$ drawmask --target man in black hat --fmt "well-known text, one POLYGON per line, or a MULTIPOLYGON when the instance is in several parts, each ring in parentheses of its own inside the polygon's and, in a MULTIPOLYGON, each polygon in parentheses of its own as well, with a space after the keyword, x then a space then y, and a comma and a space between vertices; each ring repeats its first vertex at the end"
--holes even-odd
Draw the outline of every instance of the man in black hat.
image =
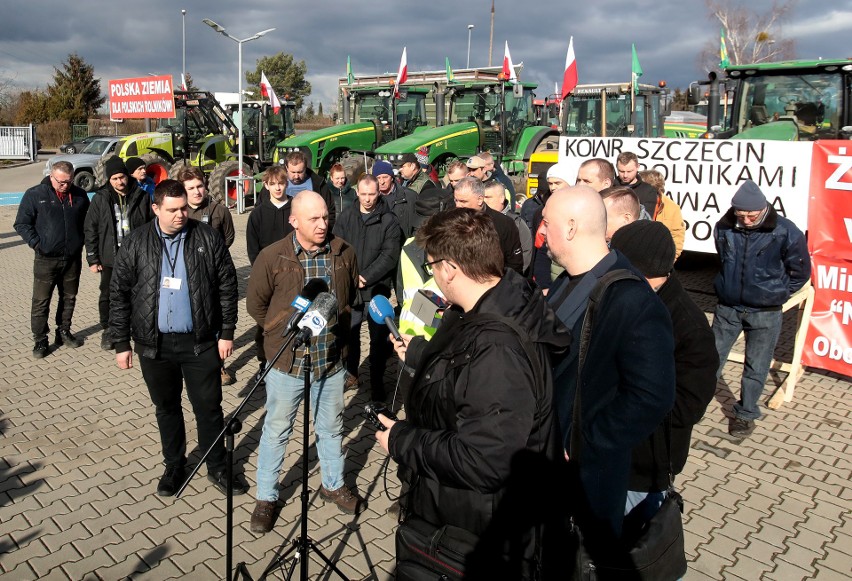
POLYGON ((59 293, 56 316, 56 343, 76 348, 81 346, 83 341, 73 336, 70 328, 78 291, 82 260, 82 250, 84 242, 83 224, 90 205, 87 194, 80 188, 73 185, 74 168, 70 162, 60 161, 51 166, 50 174, 37 185, 27 190, 20 203, 14 225, 15 230, 35 252, 33 273, 34 277, 31 314, 31 328, 35 343, 32 356, 39 360, 49 353, 48 328, 49 309, 54 287, 59 293))
POLYGON ((400 166, 399 173, 403 180, 402 185, 412 190, 417 194, 426 189, 437 187, 436 185, 423 170, 419 161, 414 153, 407 153, 402 155, 400 166))
POLYGON ((805 237, 793 222, 779 215, 767 201, 759 186, 747 179, 732 198, 732 206, 714 228, 715 245, 721 262, 721 269, 715 280, 715 288, 718 299, 712 327, 720 360, 717 376, 721 375, 732 346, 741 332, 745 331, 745 362, 741 385, 741 398, 733 407, 734 417, 729 426, 729 433, 736 438, 745 438, 753 432, 756 420, 761 416, 758 401, 762 393, 781 328, 783 304, 810 279, 811 265, 805 237))
POLYGON ((86 260, 92 273, 100 273, 99 298, 98 303, 100 324, 104 331, 101 341, 101 349, 110 350, 114 347, 109 334, 110 285, 116 253, 130 231, 143 225, 155 217, 146 192, 140 188, 137 181, 129 176, 129 172, 121 158, 114 156, 105 161, 105 176, 107 181, 95 194, 85 221, 86 260))
POLYGON ((626 511, 635 510, 634 515, 642 514, 640 521, 647 521, 663 501, 668 484, 669 465, 673 476, 681 472, 688 457, 692 428, 702 417, 715 392, 717 367, 719 362, 712 331, 704 313, 686 293, 673 269, 676 251, 669 229, 661 222, 639 220, 619 228, 612 237, 611 248, 622 253, 643 275, 662 301, 671 316, 674 342, 675 382, 675 400, 673 409, 656 431, 632 450, 626 511), (670 448, 666 447, 667 424, 670 425, 670 448))
POLYGON ((146 192, 149 196, 151 202, 153 204, 155 184, 153 180, 147 173, 147 163, 139 157, 130 157, 125 162, 129 176, 136 179, 140 188, 146 192))

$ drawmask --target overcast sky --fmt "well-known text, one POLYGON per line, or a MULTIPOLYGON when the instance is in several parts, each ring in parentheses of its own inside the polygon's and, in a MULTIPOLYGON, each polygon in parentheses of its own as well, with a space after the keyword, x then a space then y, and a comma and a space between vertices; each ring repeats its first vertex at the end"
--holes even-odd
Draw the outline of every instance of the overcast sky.
MULTIPOLYGON (((254 70, 258 58, 283 51, 306 63, 313 94, 308 100, 328 106, 336 101, 337 78, 344 75, 347 55, 351 55, 354 74, 396 72, 403 46, 407 46, 409 70, 442 70, 447 56, 455 69, 467 65, 468 25, 472 23, 470 66, 486 66, 488 57, 491 0, 444 1, 373 0, 360 3, 353 2, 262 0, 229 3, 195 0, 127 2, 38 0, 30 2, 4 0, 0 28, 0 81, 9 78, 17 89, 43 88, 51 81, 53 70, 74 51, 92 65, 105 93, 108 79, 145 76, 149 73, 173 74, 178 83, 182 66, 182 8, 186 9, 186 68, 199 88, 214 91, 237 91, 237 45, 200 22, 207 17, 224 26, 231 35, 243 39, 272 26, 278 29, 243 46, 243 71, 254 70)), ((514 1, 496 0, 492 64, 502 63, 504 41, 508 40, 513 61, 525 63, 520 79, 539 83, 538 96, 552 93, 555 81, 561 82, 569 37, 573 35, 580 83, 629 81, 631 43, 635 43, 644 73, 642 82, 655 83, 664 78, 670 87, 684 87, 703 76, 697 57, 708 40, 718 47, 719 25, 708 18, 703 0, 605 0, 578 2, 550 0, 514 1)), ((801 0, 780 33, 796 41, 798 58, 852 58, 852 0, 801 0)), ((756 10, 765 10, 773 3, 767 0, 740 0, 756 10)))

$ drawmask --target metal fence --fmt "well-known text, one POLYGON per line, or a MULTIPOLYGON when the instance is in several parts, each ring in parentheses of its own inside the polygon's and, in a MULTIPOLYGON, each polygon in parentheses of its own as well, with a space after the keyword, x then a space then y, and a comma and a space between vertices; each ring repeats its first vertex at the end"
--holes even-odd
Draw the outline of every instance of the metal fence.
POLYGON ((35 126, 30 125, 26 127, 0 127, 0 159, 26 159, 31 161, 35 161, 37 156, 37 143, 35 126))

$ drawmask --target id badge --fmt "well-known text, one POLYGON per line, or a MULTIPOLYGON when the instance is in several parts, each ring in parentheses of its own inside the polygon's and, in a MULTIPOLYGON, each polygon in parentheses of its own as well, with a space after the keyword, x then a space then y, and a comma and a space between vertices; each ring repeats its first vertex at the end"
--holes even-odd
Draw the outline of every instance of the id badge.
POLYGON ((202 223, 209 224, 210 221, 209 216, 210 215, 204 214, 202 217, 202 223))
POLYGON ((178 278, 170 277, 167 276, 163 277, 162 288, 166 289, 177 290, 181 289, 182 280, 178 278))

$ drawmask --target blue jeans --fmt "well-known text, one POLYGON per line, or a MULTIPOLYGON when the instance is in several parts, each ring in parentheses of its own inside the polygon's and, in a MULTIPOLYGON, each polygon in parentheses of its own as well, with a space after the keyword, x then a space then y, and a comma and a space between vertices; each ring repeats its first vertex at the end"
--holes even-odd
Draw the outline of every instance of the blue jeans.
POLYGON ((720 377, 730 351, 742 330, 745 334, 745 359, 741 385, 740 401, 734 404, 733 410, 735 417, 746 420, 755 420, 761 417, 758 402, 762 394, 781 329, 782 311, 756 311, 743 307, 730 307, 719 304, 715 309, 712 327, 720 362, 716 377, 720 377))
MULTIPOLYGON (((278 501, 278 479, 283 463, 287 443, 292 431, 295 419, 299 411, 304 391, 304 378, 291 376, 273 367, 266 378, 266 414, 259 447, 257 475, 257 500, 278 501)), ((344 399, 343 395, 345 374, 343 370, 318 380, 312 373, 310 391, 316 438, 323 487, 331 492, 343 486, 344 460, 342 445, 344 399)))

